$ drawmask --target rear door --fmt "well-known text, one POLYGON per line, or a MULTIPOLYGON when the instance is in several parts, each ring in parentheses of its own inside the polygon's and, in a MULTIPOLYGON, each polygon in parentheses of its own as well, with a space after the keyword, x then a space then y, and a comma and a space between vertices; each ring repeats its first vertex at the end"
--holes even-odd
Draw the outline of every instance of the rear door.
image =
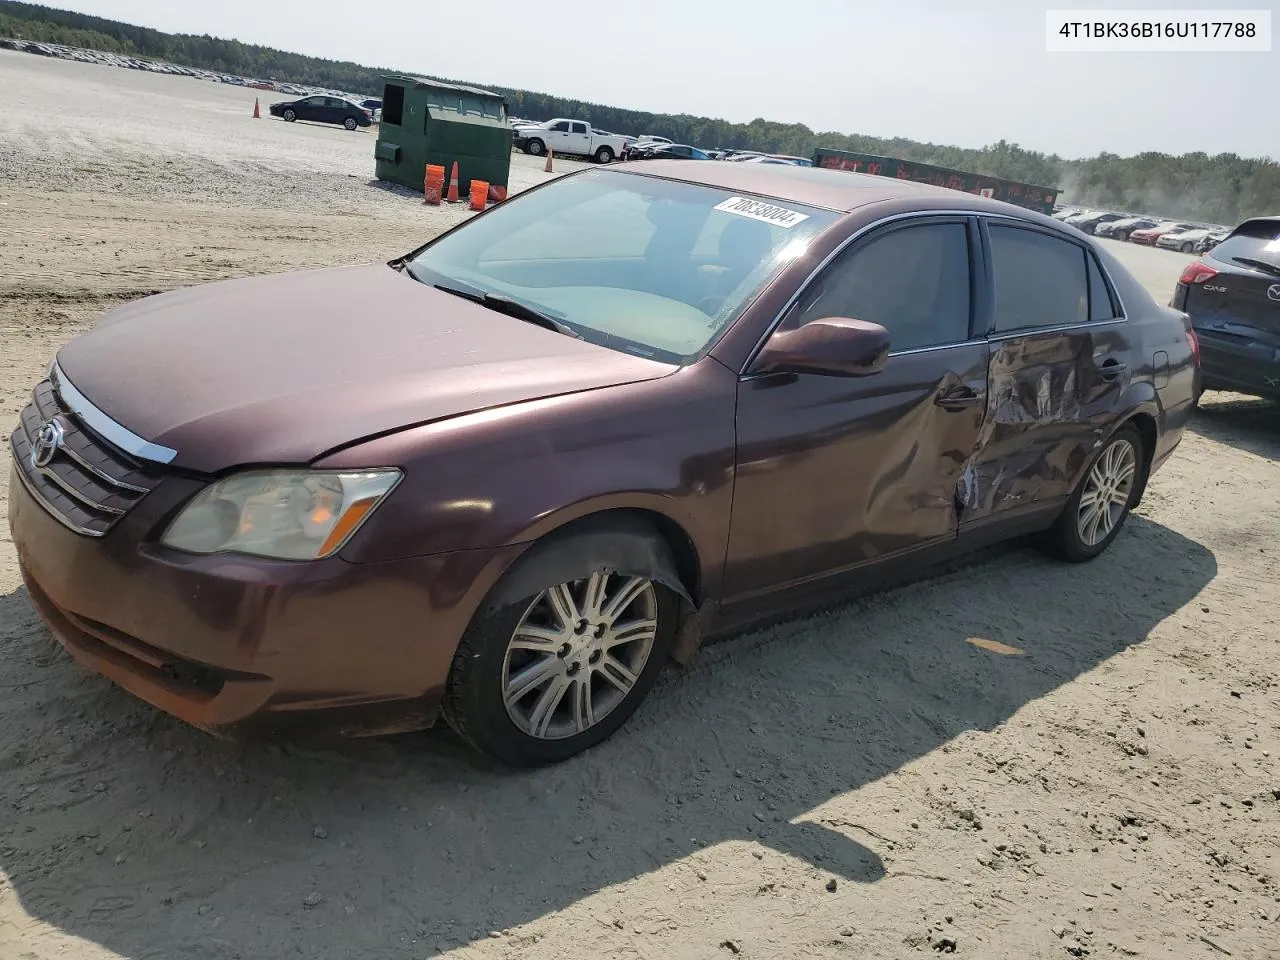
POLYGON ((570 152, 583 155, 591 153, 591 137, 588 131, 588 125, 584 122, 571 122, 565 148, 566 152, 570 152))
POLYGON ((1130 353, 1128 333, 1118 300, 1088 244, 1024 222, 994 218, 983 225, 992 297, 989 338, 992 348, 989 376, 990 400, 981 447, 962 489, 961 530, 991 523, 1033 520, 1058 508, 1072 492, 1078 475, 1099 442, 1109 433, 1132 375, 1143 363, 1130 353))
POLYGON ((326 122, 335 123, 343 123, 348 115, 354 115, 355 111, 351 104, 340 98, 326 97, 326 122))

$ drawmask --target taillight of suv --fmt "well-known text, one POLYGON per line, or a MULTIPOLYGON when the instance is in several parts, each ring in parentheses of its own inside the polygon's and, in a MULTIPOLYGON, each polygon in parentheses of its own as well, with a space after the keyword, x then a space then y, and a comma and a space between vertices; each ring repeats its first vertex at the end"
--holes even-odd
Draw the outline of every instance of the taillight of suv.
POLYGON ((1179 283, 1189 285, 1196 285, 1201 284, 1218 275, 1218 271, 1201 260, 1197 260, 1187 265, 1183 270, 1179 278, 1179 283))

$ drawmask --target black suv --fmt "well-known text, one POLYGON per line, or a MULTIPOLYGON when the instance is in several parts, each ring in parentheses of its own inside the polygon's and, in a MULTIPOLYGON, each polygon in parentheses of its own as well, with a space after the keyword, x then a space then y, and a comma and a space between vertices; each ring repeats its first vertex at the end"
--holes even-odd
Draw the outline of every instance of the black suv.
POLYGON ((1280 401, 1280 216, 1253 218, 1241 223, 1222 241, 1184 269, 1175 288, 1171 305, 1189 314, 1200 344, 1204 389, 1230 390, 1280 401))
POLYGON ((345 98, 322 95, 314 95, 291 101, 278 102, 270 105, 269 112, 290 122, 298 120, 339 124, 352 131, 372 125, 372 112, 345 98))

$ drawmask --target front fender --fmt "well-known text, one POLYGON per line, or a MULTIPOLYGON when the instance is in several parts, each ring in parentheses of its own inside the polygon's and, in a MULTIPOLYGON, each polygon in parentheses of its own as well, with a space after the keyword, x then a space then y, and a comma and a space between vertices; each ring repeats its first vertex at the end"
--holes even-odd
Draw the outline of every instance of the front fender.
POLYGON ((391 465, 403 467, 406 477, 343 549, 342 557, 356 563, 506 546, 536 541, 581 518, 606 511, 648 511, 683 531, 707 565, 699 579, 710 587, 717 583, 728 535, 734 465, 734 408, 736 377, 710 358, 662 378, 495 409, 406 430, 344 449, 315 463, 321 469, 354 469, 391 465))

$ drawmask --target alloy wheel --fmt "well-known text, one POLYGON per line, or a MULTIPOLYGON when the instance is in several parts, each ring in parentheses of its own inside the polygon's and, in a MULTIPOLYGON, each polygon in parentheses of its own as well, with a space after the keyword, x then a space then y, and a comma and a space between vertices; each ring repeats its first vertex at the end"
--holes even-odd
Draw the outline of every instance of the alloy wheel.
POLYGON ((1124 438, 1116 440, 1104 450, 1090 471, 1080 499, 1077 520, 1077 528, 1081 541, 1089 547, 1097 546, 1109 536, 1122 519, 1131 499, 1137 474, 1137 453, 1132 443, 1124 438))
POLYGON ((542 591, 525 612, 509 640, 502 671, 503 700, 509 718, 523 733, 539 739, 554 740, 579 735, 597 724, 623 701, 638 681, 653 650, 658 628, 658 598, 654 583, 647 578, 597 572, 587 579, 561 584, 542 591))

